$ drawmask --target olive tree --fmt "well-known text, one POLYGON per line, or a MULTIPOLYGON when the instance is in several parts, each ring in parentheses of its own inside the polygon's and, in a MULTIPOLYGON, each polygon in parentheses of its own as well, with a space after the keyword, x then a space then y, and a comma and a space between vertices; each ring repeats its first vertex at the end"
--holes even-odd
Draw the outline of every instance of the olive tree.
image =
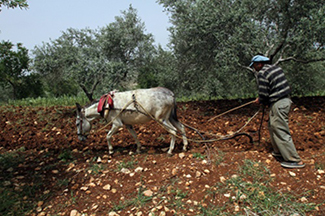
POLYGON ((131 87, 137 83, 137 78, 140 70, 150 59, 154 48, 152 44, 153 40, 151 34, 145 34, 145 29, 144 25, 138 17, 135 9, 130 6, 127 11, 122 11, 122 16, 115 17, 115 21, 97 30, 85 29, 78 30, 71 28, 66 31, 57 39, 38 47, 34 51, 34 57, 33 68, 44 76, 50 91, 56 91, 60 94, 77 94, 70 91, 75 91, 75 85, 84 92, 91 102, 96 92, 103 93, 116 88, 122 89, 131 87))
POLYGON ((28 50, 19 43, 17 44, 16 48, 11 42, 7 41, 2 41, 0 44, 0 84, 4 85, 8 84, 12 87, 13 93, 13 99, 17 99, 17 93, 18 89, 22 82, 22 78, 28 70, 29 61, 28 50))
POLYGON ((71 90, 76 91, 74 87, 76 85, 80 87, 86 95, 90 101, 93 100, 93 94, 102 77, 105 73, 107 68, 107 61, 101 54, 97 41, 97 37, 95 31, 88 29, 79 30, 70 28, 66 31, 57 39, 34 49, 34 54, 35 56, 33 65, 35 70, 42 74, 53 92, 58 92, 58 94, 75 94, 78 92, 71 92, 71 90), (60 92, 59 90, 63 90, 65 92, 60 92))
MULTIPOLYGON (((223 0, 211 1, 183 0, 179 1, 162 0, 158 2, 163 5, 169 14, 173 25, 170 29, 171 35, 171 45, 178 62, 177 72, 179 79, 179 86, 192 92, 203 91, 210 95, 229 95, 249 93, 253 90, 250 86, 254 83, 254 76, 248 76, 255 72, 248 67, 251 57, 259 53, 268 56, 276 64, 284 66, 289 62, 296 62, 297 67, 301 64, 307 64, 324 61, 324 38, 322 34, 324 30, 324 3, 320 0, 311 1, 295 0, 259 0, 255 1, 247 0, 237 0, 231 1, 223 0), (247 71, 253 73, 243 73, 247 71)), ((313 71, 319 74, 320 71, 313 71)))
POLYGON ((0 11, 1 11, 3 6, 4 6, 8 8, 14 8, 19 7, 20 9, 24 8, 28 8, 28 5, 27 0, 0 0, 0 11))
POLYGON ((145 69, 149 65, 155 53, 155 49, 153 45, 154 40, 152 34, 146 32, 145 25, 137 15, 137 10, 130 5, 127 11, 122 11, 122 16, 115 17, 115 21, 100 29, 99 42, 102 48, 102 54, 117 66, 119 65, 119 70, 115 74, 114 81, 119 84, 121 89, 130 88, 137 84, 139 73, 145 73, 144 67, 145 69))

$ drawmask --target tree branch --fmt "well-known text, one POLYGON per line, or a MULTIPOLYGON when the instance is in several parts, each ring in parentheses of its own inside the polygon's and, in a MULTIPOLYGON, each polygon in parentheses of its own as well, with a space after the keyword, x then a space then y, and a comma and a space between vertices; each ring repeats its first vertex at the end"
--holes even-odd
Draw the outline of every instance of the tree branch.
POLYGON ((283 62, 292 61, 293 61, 305 64, 316 62, 323 61, 325 61, 325 58, 315 59, 306 60, 298 59, 294 57, 289 57, 287 58, 283 58, 285 59, 280 58, 277 62, 277 64, 279 64, 283 62))
POLYGON ((274 52, 270 55, 270 61, 272 62, 274 57, 283 47, 285 43, 285 39, 275 48, 274 52))
POLYGON ((92 94, 93 93, 89 93, 86 87, 83 83, 79 83, 79 85, 82 89, 91 103, 92 99, 93 101, 92 94))

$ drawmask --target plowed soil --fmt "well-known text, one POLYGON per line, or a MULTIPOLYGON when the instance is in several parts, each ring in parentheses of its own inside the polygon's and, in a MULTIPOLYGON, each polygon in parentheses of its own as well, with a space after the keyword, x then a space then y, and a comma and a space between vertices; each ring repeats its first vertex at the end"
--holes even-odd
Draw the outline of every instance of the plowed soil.
POLYGON ((22 192, 28 187, 37 187, 32 196, 26 196, 17 205, 25 203, 35 206, 25 214, 32 215, 88 215, 204 215, 204 209, 211 209, 215 206, 219 206, 223 213, 247 215, 263 215, 263 213, 255 214, 248 201, 238 200, 233 190, 222 190, 222 187, 227 188, 227 180, 243 174, 237 170, 247 162, 251 162, 252 166, 263 166, 267 171, 266 178, 270 178, 268 186, 278 194, 287 193, 294 195, 293 202, 302 203, 310 203, 313 208, 305 215, 325 215, 325 173, 325 97, 306 97, 304 98, 294 98, 289 125, 296 148, 306 165, 304 169, 284 169, 270 154, 272 150, 267 127, 268 113, 266 108, 263 122, 261 110, 244 128, 245 123, 259 110, 259 105, 252 104, 209 121, 212 117, 250 101, 251 100, 228 100, 189 102, 178 103, 178 117, 181 122, 200 131, 206 142, 202 142, 202 137, 194 130, 186 127, 186 132, 189 139, 189 150, 182 154, 182 140, 177 138, 177 145, 171 157, 166 156, 170 140, 168 133, 153 121, 144 125, 135 126, 139 139, 143 146, 141 154, 135 154, 134 140, 125 128, 112 137, 115 152, 112 156, 108 154, 106 135, 110 125, 103 129, 104 121, 96 121, 91 133, 85 142, 78 141, 76 133, 74 107, 23 107, 1 106, 0 130, 0 153, 3 155, 14 152, 17 158, 24 158, 14 167, 0 167, 0 194, 6 186, 22 192), (248 136, 239 136, 229 140, 210 140, 235 133, 241 128, 248 136), (253 139, 253 143, 250 142, 249 136, 253 139))

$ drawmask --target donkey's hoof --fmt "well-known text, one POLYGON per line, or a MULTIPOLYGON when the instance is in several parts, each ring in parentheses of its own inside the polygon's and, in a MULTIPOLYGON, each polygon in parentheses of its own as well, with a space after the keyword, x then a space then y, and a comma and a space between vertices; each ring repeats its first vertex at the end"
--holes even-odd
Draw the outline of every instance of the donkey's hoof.
POLYGON ((172 152, 167 152, 167 155, 168 157, 172 157, 173 156, 172 152))

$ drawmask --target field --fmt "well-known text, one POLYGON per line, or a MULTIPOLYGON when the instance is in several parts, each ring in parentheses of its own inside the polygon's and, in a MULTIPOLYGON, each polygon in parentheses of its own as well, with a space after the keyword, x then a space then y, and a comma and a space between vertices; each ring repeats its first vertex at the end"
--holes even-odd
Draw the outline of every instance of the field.
POLYGON ((189 102, 178 103, 178 117, 180 121, 199 130, 208 142, 194 142, 202 139, 194 130, 187 128, 187 136, 191 139, 188 151, 183 153, 181 139, 177 139, 177 146, 172 157, 166 155, 170 139, 168 134, 154 121, 145 125, 135 126, 139 139, 143 146, 141 155, 133 153, 136 148, 133 139, 125 128, 113 136, 114 154, 110 157, 105 137, 109 127, 104 128, 105 121, 95 122, 92 133, 85 142, 78 141, 75 124, 75 108, 64 106, 35 107, 25 106, 1 106, 0 130, 0 215, 165 215, 325 215, 325 97, 306 97, 294 98, 289 124, 296 147, 307 167, 300 169, 284 169, 271 155, 270 141, 267 128, 268 110, 261 125, 262 114, 261 110, 242 130, 253 138, 253 144, 246 135, 227 140, 209 141, 221 135, 232 134, 243 126, 259 110, 259 106, 253 104, 219 117, 211 121, 207 121, 217 115, 245 103, 251 100, 228 100, 189 102), (260 142, 258 132, 261 124, 260 142))

